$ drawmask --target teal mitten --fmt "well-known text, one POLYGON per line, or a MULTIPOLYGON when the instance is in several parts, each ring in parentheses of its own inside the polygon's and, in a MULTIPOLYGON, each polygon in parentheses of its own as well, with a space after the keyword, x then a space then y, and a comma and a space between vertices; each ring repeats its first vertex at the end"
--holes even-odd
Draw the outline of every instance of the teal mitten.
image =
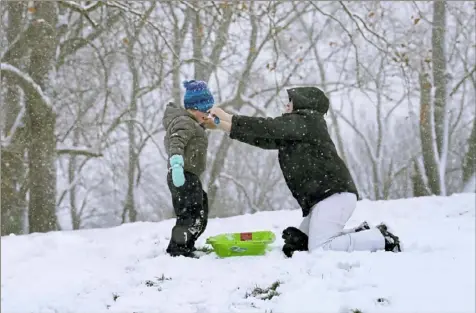
POLYGON ((172 174, 172 179, 174 186, 179 187, 183 186, 185 182, 184 169, 183 171, 184 162, 183 157, 180 155, 174 155, 172 156, 171 156, 169 161, 171 166, 172 174))

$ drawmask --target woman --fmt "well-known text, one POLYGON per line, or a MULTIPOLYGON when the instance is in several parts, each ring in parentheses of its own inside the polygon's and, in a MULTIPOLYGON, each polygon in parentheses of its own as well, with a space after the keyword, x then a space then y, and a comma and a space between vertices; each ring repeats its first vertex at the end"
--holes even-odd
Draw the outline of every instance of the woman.
POLYGON ((324 116, 329 109, 329 100, 321 90, 315 87, 300 87, 287 90, 289 102, 283 115, 275 118, 252 117, 228 114, 220 108, 214 107, 209 111, 212 117, 220 118, 219 128, 230 133, 230 138, 265 149, 277 149, 281 169, 288 188, 301 207, 304 219, 299 228, 289 227, 283 231, 284 246, 283 251, 289 258, 295 251, 314 250, 318 249, 344 251, 367 250, 371 251, 382 250, 397 252, 401 251, 399 238, 390 233, 385 225, 381 224, 371 230, 366 223, 352 230, 344 230, 345 225, 355 210, 358 192, 348 169, 340 157, 329 134, 324 116))

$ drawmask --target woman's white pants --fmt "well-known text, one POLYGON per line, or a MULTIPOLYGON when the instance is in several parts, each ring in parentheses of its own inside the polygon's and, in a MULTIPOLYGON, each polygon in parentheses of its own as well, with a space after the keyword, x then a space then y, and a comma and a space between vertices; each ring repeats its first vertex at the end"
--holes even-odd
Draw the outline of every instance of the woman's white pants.
POLYGON ((385 249, 385 239, 381 233, 377 228, 355 232, 352 230, 344 230, 345 225, 352 215, 356 207, 357 201, 356 195, 352 193, 339 193, 331 196, 313 206, 309 215, 304 218, 299 229, 308 235, 309 239, 308 248, 310 252, 317 249, 321 248, 325 250, 344 251, 350 252, 353 251, 376 251, 385 249))

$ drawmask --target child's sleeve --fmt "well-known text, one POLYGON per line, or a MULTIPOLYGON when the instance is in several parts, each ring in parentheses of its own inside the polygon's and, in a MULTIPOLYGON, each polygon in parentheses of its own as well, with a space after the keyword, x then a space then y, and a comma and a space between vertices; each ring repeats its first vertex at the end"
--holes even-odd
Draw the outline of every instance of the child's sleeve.
POLYGON ((169 155, 182 155, 183 157, 185 147, 189 141, 194 135, 195 128, 194 125, 194 121, 189 117, 185 116, 181 116, 173 120, 170 126, 169 130, 170 134, 169 141, 169 155))

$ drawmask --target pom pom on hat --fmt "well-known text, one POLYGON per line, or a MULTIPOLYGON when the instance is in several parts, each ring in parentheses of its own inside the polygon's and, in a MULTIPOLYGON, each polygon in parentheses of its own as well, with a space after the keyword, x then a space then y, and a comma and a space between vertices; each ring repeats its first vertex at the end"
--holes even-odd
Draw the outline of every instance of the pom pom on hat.
POLYGON ((192 84, 196 82, 196 80, 185 80, 184 82, 183 80, 183 85, 185 89, 189 89, 191 85, 192 84))

